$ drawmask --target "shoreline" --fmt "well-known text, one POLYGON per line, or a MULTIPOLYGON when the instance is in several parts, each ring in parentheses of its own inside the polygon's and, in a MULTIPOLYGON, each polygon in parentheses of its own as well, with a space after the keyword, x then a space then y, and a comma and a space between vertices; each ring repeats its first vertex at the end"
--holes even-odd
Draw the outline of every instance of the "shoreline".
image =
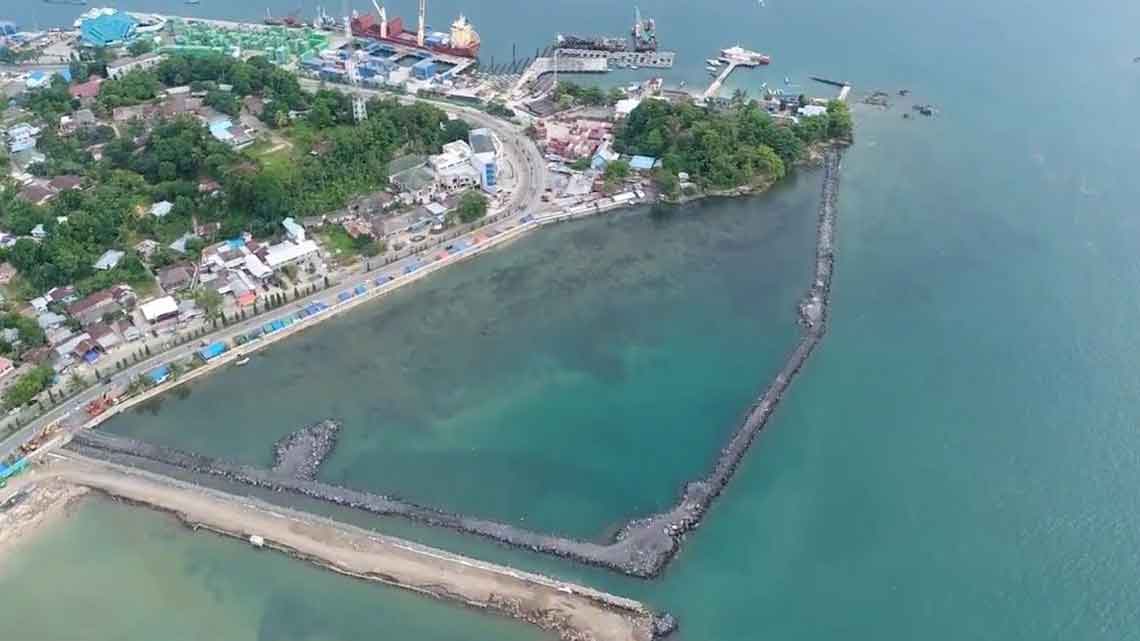
POLYGON ((19 550, 21 545, 30 541, 37 535, 65 520, 89 494, 86 488, 50 480, 27 478, 12 491, 9 496, 0 503, 0 570, 9 555, 19 550))
MULTIPOLYGON (((150 472, 69 455, 40 466, 35 478, 22 476, 10 494, 22 494, 42 507, 37 523, 86 496, 101 495, 175 517, 192 531, 202 530, 250 543, 253 547, 273 550, 337 573, 405 589, 483 611, 510 616, 556 634, 565 641, 651 641, 676 627, 672 617, 655 613, 640 602, 549 577, 478 560, 352 526, 326 518, 203 487, 150 472), (58 491, 69 492, 69 500, 61 500, 58 491), (44 494, 53 487, 57 495, 44 494)), ((22 528, 17 536, 9 536, 0 553, 33 534, 32 528, 22 528)))
POLYGON ((342 487, 310 479, 293 478, 262 469, 102 433, 88 432, 79 433, 68 448, 91 457, 139 467, 166 465, 204 475, 222 477, 232 481, 316 499, 378 515, 394 515, 432 526, 480 536, 506 545, 557 556, 643 578, 657 577, 679 550, 687 533, 698 526, 716 497, 725 489, 751 444, 767 422, 796 377, 826 333, 834 259, 834 237, 842 149, 830 149, 826 155, 818 214, 814 278, 798 309, 803 334, 777 374, 745 412, 742 421, 704 476, 685 483, 671 509, 625 522, 607 545, 525 530, 509 524, 449 513, 384 495, 342 487))

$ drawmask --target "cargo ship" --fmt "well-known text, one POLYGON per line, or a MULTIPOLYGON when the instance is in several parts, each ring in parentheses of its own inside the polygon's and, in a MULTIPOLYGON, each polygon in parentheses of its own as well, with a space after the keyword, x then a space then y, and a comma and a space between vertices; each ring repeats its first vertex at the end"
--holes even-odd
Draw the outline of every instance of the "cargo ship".
POLYGON ((477 58, 481 41, 479 35, 465 16, 461 14, 452 24, 449 33, 435 32, 427 33, 425 23, 426 0, 420 0, 417 32, 406 31, 401 17, 387 18, 385 9, 373 0, 377 15, 354 15, 351 21, 351 29, 354 36, 378 40, 455 56, 471 58, 477 58))

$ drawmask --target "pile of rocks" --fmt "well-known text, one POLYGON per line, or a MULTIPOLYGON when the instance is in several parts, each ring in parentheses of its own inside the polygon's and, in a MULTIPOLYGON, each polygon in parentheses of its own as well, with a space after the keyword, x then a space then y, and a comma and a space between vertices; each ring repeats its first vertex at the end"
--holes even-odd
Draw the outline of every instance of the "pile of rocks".
POLYGON ((320 466, 336 446, 342 422, 329 419, 308 426, 294 432, 274 443, 274 472, 292 478, 303 480, 311 480, 315 478, 320 466))

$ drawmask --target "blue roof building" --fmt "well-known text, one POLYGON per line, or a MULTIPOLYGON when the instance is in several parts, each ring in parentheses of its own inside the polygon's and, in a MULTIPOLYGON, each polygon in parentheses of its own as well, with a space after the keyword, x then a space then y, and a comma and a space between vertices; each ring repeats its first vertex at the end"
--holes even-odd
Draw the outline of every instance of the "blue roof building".
POLYGON ((657 162, 656 158, 646 156, 636 155, 630 159, 630 168, 636 171, 647 171, 653 169, 657 162))
POLYGON ((199 357, 204 361, 209 361, 221 355, 226 351, 226 347, 224 343, 220 341, 217 341, 199 350, 198 353, 199 357))
POLYGON ((125 13, 116 11, 85 19, 80 26, 80 36, 84 44, 95 47, 107 47, 123 43, 134 37, 139 22, 125 13))

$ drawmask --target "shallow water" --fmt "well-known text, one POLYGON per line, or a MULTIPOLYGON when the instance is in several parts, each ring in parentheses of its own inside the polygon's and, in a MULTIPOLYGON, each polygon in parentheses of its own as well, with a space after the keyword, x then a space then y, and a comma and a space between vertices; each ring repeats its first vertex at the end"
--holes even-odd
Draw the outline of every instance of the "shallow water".
POLYGON ((172 517, 98 497, 81 503, 71 516, 50 525, 0 565, 0 615, 6 640, 34 641, 138 639, 189 640, 212 639, 274 641, 353 641, 365 638, 396 639, 533 641, 552 638, 535 628, 513 620, 447 604, 400 589, 349 579, 273 552, 253 550, 241 542, 204 533, 192 534, 172 517))
POLYGON ((765 386, 796 340, 795 305, 810 279, 819 179, 812 172, 771 194, 755 198, 689 206, 661 217, 640 210, 548 228, 505 249, 456 266, 379 302, 322 325, 260 354, 248 366, 223 371, 184 391, 106 423, 108 431, 247 462, 270 464, 272 442, 302 425, 333 416, 344 420, 341 442, 318 476, 325 480, 402 496, 417 502, 586 537, 598 536, 629 517, 645 514, 671 503, 682 482, 703 472, 754 395, 765 386))

